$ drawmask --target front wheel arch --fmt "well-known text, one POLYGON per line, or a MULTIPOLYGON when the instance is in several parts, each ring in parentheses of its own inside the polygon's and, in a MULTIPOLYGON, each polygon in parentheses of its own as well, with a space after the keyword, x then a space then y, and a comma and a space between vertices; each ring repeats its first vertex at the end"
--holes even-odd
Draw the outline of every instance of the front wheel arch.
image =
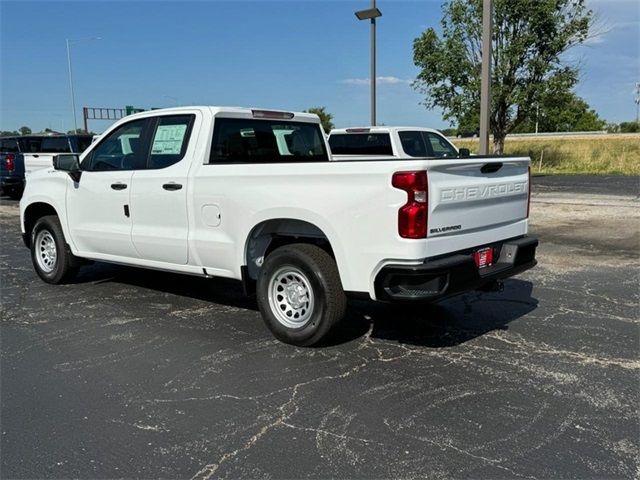
POLYGON ((31 204, 25 209, 23 217, 23 225, 25 234, 25 242, 27 247, 31 248, 32 230, 39 219, 45 216, 55 216, 59 219, 60 217, 57 211, 51 204, 43 202, 36 202, 31 204))

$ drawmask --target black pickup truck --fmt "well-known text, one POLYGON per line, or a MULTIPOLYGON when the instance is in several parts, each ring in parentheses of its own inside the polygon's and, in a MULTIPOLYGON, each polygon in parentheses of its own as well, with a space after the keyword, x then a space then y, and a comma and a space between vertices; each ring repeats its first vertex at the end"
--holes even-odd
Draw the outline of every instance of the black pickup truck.
POLYGON ((23 153, 28 150, 28 137, 5 137, 0 139, 0 186, 1 194, 10 196, 11 198, 18 199, 21 197, 24 189, 25 175, 24 160, 23 153))
POLYGON ((21 198, 25 183, 25 154, 37 154, 82 153, 91 143, 92 135, 67 135, 57 134, 55 135, 35 135, 4 137, 0 138, 0 194, 16 199, 21 198))

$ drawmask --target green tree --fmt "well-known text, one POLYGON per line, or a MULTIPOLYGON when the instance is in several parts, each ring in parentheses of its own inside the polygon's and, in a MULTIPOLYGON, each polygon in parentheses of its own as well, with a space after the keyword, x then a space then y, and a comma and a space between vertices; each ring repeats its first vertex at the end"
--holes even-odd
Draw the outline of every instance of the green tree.
POLYGON ((624 122, 620 123, 619 128, 620 133, 636 133, 640 132, 640 122, 634 121, 630 121, 632 122, 624 122))
POLYGON ((572 92, 566 92, 553 95, 543 93, 538 105, 531 109, 527 118, 517 127, 513 131, 517 133, 527 133, 535 131, 536 119, 538 122, 538 131, 543 132, 599 131, 605 129, 606 121, 600 118, 596 111, 592 109, 584 100, 572 92))
POLYGON ((20 135, 28 135, 32 133, 32 130, 27 126, 23 126, 19 128, 19 131, 20 135))
POLYGON ((79 129, 71 130, 67 131, 67 134, 71 134, 84 135, 89 134, 91 135, 95 135, 95 133, 91 131, 89 132, 81 128, 77 128, 79 129))
POLYGON ((313 107, 306 110, 304 112, 315 114, 319 116, 321 123, 325 133, 329 133, 331 129, 335 127, 332 121, 333 115, 327 112, 325 107, 313 107))
MULTIPOLYGON (((593 13, 585 6, 585 0, 494 0, 494 18, 492 66, 492 91, 490 121, 490 129, 494 136, 494 153, 503 153, 505 137, 529 117, 542 94, 555 94, 568 91, 577 83, 578 68, 563 64, 562 54, 575 45, 581 43, 587 38, 593 13)), ((426 30, 413 42, 414 62, 421 70, 413 86, 424 95, 426 108, 442 108, 445 119, 460 125, 468 125, 470 119, 479 117, 482 28, 482 0, 449 0, 444 4, 440 35, 433 27, 426 30)))

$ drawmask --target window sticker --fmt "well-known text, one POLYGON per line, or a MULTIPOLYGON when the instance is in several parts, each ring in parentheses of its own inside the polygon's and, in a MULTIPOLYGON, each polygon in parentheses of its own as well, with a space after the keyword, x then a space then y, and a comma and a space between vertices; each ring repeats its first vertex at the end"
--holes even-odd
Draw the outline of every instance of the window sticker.
POLYGON ((179 124, 175 125, 158 125, 152 147, 152 154, 157 155, 179 155, 181 151, 184 138, 187 127, 187 124, 179 124))

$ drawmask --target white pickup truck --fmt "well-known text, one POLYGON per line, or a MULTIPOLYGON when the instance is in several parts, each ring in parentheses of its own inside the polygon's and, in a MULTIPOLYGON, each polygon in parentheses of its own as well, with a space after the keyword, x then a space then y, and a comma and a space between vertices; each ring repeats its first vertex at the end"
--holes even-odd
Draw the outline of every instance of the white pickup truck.
POLYGON ((537 240, 527 236, 529 205, 529 158, 506 157, 439 158, 386 161, 333 162, 317 116, 303 113, 203 106, 166 109, 135 114, 118 121, 81 155, 57 155, 53 167, 32 173, 20 204, 21 228, 37 274, 48 283, 61 283, 88 259, 209 277, 216 276, 241 280, 247 292, 255 292, 264 321, 277 338, 296 345, 311 345, 320 341, 343 316, 349 294, 378 301, 421 302, 438 300, 509 277, 534 266, 537 240))
POLYGON ((380 160, 390 160, 433 157, 445 158, 450 157, 467 157, 471 155, 468 149, 459 149, 450 142, 439 131, 423 127, 401 127, 378 126, 374 127, 361 127, 330 130, 329 141, 332 154, 332 160, 339 161, 359 160, 369 157, 375 157, 380 160))
POLYGON ((61 153, 82 153, 91 143, 91 135, 72 135, 54 134, 56 135, 33 136, 29 137, 29 146, 30 150, 24 154, 24 160, 25 176, 28 177, 34 172, 40 169, 52 167, 54 156, 61 153))

